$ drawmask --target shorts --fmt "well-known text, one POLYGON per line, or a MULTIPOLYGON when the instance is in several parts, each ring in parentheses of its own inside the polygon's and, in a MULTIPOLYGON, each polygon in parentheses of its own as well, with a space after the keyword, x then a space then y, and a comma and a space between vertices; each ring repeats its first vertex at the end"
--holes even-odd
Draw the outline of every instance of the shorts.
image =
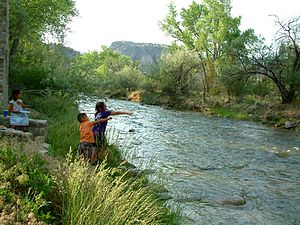
POLYGON ((88 161, 88 162, 92 164, 96 162, 98 159, 98 151, 95 143, 81 142, 78 147, 78 154, 84 157, 84 159, 88 161))

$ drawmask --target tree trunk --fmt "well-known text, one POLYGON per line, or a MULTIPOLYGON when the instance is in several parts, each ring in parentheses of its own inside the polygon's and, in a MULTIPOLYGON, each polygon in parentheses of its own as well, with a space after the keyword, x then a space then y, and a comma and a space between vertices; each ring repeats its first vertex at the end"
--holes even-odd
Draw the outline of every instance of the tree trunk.
POLYGON ((294 90, 290 90, 285 93, 281 93, 282 99, 282 104, 288 104, 292 103, 295 97, 295 92, 294 90))
POLYGON ((295 96, 295 91, 292 87, 290 90, 288 90, 285 88, 281 86, 280 88, 278 85, 277 85, 279 89, 281 95, 282 103, 283 104, 287 104, 292 103, 292 102, 294 99, 296 95, 295 96))
POLYGON ((20 38, 16 37, 18 38, 14 38, 10 51, 10 63, 12 64, 13 61, 16 55, 18 47, 20 42, 20 38))

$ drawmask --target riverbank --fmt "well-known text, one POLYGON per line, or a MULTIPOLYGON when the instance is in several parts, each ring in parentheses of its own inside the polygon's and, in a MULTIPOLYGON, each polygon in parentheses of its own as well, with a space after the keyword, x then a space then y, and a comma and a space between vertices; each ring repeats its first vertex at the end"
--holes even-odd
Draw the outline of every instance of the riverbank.
POLYGON ((246 97, 242 100, 234 99, 230 101, 216 97, 208 99, 206 103, 204 103, 198 99, 183 99, 183 98, 175 100, 163 95, 159 93, 154 93, 136 92, 129 95, 128 100, 139 101, 144 104, 157 105, 168 107, 180 110, 190 110, 200 112, 206 115, 235 119, 260 122, 269 126, 298 131, 300 130, 300 103, 296 102, 292 104, 283 104, 279 103, 279 100, 261 99, 253 97, 246 97))
POLYGON ((0 163, 1 174, 0 187, 0 218, 1 224, 88 224, 127 224, 136 222, 146 224, 180 224, 179 216, 165 206, 165 201, 159 199, 156 186, 149 181, 146 176, 139 172, 132 174, 130 170, 133 166, 123 160, 120 150, 115 145, 109 145, 107 161, 96 167, 92 167, 76 158, 76 146, 79 140, 77 116, 78 108, 71 96, 52 95, 31 97, 23 99, 31 108, 31 116, 49 120, 48 141, 52 145, 47 156, 39 155, 34 148, 29 152, 7 146, 1 146, 0 163))

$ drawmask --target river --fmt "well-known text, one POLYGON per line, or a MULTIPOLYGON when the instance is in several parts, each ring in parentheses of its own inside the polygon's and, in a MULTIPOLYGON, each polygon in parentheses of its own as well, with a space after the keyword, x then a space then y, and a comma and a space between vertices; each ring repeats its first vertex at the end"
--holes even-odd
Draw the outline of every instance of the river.
MULTIPOLYGON (((119 145, 127 158, 139 167, 154 170, 155 177, 166 187, 173 198, 168 201, 169 205, 175 208, 179 207, 181 212, 186 218, 186 224, 212 224, 216 225, 251 224, 279 225, 300 224, 300 133, 272 128, 254 122, 233 120, 207 116, 198 113, 169 110, 156 106, 150 106, 132 102, 108 99, 106 103, 109 109, 117 111, 134 111, 134 116, 114 116, 108 127, 108 135, 112 141, 119 145), (219 202, 225 199, 245 199, 247 204, 239 206, 223 205, 219 202), (284 152, 280 155, 275 153, 284 152)), ((96 99, 90 98, 81 101, 80 106, 81 111, 87 112, 92 119, 93 117, 96 99)))

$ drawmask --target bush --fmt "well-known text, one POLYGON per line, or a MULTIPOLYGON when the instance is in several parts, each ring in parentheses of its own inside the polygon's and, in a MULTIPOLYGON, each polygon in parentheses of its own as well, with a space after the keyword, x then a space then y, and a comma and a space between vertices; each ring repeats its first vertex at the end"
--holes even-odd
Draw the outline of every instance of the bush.
MULTIPOLYGON (((2 206, 0 209, 4 208, 4 214, 6 213, 16 222, 26 222, 30 213, 33 213, 32 217, 34 217, 38 220, 54 224, 56 215, 53 209, 51 198, 52 194, 55 189, 55 183, 52 177, 48 174, 46 162, 41 159, 39 155, 35 154, 28 156, 23 152, 4 147, 0 147, 0 168, 1 172, 0 183, 0 200, 2 200, 2 206), (18 210, 14 207, 17 206, 18 210)), ((5 218, 0 218, 3 222, 5 218)))

